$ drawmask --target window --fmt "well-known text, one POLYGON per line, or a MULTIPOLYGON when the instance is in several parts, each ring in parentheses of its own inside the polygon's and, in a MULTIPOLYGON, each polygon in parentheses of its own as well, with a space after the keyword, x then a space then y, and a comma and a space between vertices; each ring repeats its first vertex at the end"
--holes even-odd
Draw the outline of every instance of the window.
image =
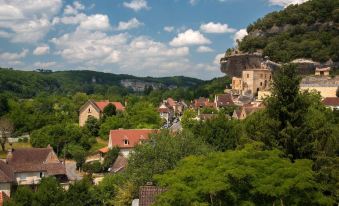
POLYGON ((262 86, 262 82, 260 82, 260 86, 262 86))
POLYGON ((40 173, 40 178, 42 178, 43 177, 43 173, 41 171, 40 173))
POLYGON ((263 74, 260 74, 260 78, 263 78, 263 74))
POLYGON ((247 78, 249 78, 249 74, 247 74, 247 78))
POLYGON ((128 145, 129 144, 129 140, 127 139, 125 139, 124 142, 125 145, 128 145))
POLYGON ((91 108, 88 108, 88 113, 91 113, 91 108))

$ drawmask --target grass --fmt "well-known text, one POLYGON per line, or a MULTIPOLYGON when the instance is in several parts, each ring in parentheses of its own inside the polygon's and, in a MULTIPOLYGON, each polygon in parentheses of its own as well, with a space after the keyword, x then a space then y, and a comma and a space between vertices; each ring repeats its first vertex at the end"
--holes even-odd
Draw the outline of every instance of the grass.
MULTIPOLYGON (((30 143, 26 142, 28 143, 20 142, 16 142, 18 143, 12 143, 12 147, 13 149, 22 148, 30 148, 32 147, 30 143)), ((8 149, 10 149, 11 148, 9 144, 7 142, 5 146, 5 151, 2 151, 1 149, 0 154, 0 158, 4 159, 6 158, 8 149)))
POLYGON ((90 150, 89 149, 89 154, 93 154, 94 153, 99 149, 105 147, 107 147, 108 143, 108 141, 106 140, 104 140, 100 138, 96 138, 97 142, 98 143, 93 144, 90 150))

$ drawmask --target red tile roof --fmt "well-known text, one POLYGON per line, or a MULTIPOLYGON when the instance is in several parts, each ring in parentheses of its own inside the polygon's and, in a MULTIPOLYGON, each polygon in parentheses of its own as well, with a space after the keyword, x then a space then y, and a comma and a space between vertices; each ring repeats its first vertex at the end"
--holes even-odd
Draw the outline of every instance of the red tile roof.
POLYGON ((13 182, 14 180, 14 174, 12 168, 5 163, 5 162, 0 160, 0 183, 13 182))
POLYGON ((113 147, 117 146, 120 148, 133 148, 143 140, 145 140, 149 139, 149 135, 152 134, 156 133, 160 130, 150 129, 120 129, 116 130, 111 130, 110 133, 110 137, 112 145, 109 145, 113 147), (125 140, 128 140, 128 144, 125 144, 125 140))
POLYGON ((95 102, 96 105, 102 112, 107 105, 108 107, 108 103, 109 105, 110 103, 114 105, 118 111, 124 111, 125 109, 125 107, 119 102, 110 102, 106 100, 107 101, 99 101, 95 102))
POLYGON ((171 98, 169 98, 168 97, 167 102, 170 107, 174 107, 176 105, 176 101, 171 98))
POLYGON ((230 94, 222 94, 220 95, 216 95, 216 105, 217 107, 221 107, 230 105, 234 105, 234 103, 232 99, 232 95, 230 94))
POLYGON ((159 112, 164 113, 168 113, 169 112, 169 108, 165 107, 167 108, 163 108, 159 107, 158 110, 159 112))
POLYGON ((322 101, 324 105, 329 106, 339 106, 339 97, 328 97, 326 98, 322 101))
POLYGON ((108 147, 105 147, 98 150, 98 151, 102 153, 106 153, 110 150, 109 149, 108 147))
POLYGON ((166 189, 154 186, 141 186, 139 192, 139 206, 149 206, 153 204, 155 202, 156 196, 166 191, 166 189))

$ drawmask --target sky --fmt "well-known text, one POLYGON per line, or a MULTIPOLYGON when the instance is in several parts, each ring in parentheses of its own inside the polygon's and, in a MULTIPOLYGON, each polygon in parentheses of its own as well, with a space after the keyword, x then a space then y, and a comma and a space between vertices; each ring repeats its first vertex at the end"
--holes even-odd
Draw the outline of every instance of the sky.
POLYGON ((291 4, 301 3, 307 0, 95 0, 0 0, 0 67, 8 67, 23 70, 48 69, 55 71, 64 70, 92 70, 120 74, 129 74, 137 76, 151 76, 155 77, 170 76, 188 76, 207 80, 216 77, 225 75, 219 70, 219 60, 227 49, 236 46, 235 39, 241 40, 247 33, 245 28, 257 19, 272 11, 278 11, 291 4))

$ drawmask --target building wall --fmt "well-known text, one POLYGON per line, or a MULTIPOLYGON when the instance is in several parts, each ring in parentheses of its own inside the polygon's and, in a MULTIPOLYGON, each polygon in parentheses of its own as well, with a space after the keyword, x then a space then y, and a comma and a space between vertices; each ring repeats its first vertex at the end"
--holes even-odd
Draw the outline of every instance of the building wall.
POLYGON ((266 98, 271 96, 271 92, 269 91, 259 91, 258 94, 258 98, 257 99, 261 101, 265 99, 266 98))
POLYGON ((0 192, 4 192, 8 197, 10 197, 11 187, 11 183, 0 183, 0 192))
POLYGON ((314 90, 320 92, 320 94, 323 98, 330 97, 336 97, 336 91, 338 87, 337 85, 335 86, 325 86, 323 87, 319 86, 315 86, 301 85, 300 89, 303 91, 307 90, 311 91, 314 90))
POLYGON ((120 153, 125 157, 127 158, 132 150, 133 149, 127 148, 129 149, 123 148, 121 150, 120 148, 120 153))
POLYGON ((92 116, 98 119, 100 119, 101 115, 100 112, 99 112, 94 108, 92 104, 88 104, 88 106, 81 110, 79 116, 79 126, 84 126, 89 116, 92 116))
POLYGON ((243 71, 242 78, 243 86, 243 90, 242 94, 248 94, 255 95, 257 92, 258 91, 266 90, 270 88, 271 75, 272 75, 270 70, 262 69, 258 70, 247 70, 243 71))
MULTIPOLYGON (((15 173, 15 178, 18 185, 30 185, 39 184, 41 179, 40 174, 41 176, 40 172, 24 172, 20 173, 15 173)), ((45 175, 44 171, 43 173, 42 171, 42 177, 46 176, 45 175)))
POLYGON ((237 93, 241 93, 242 89, 242 78, 234 77, 232 77, 232 90, 236 92, 237 93))

